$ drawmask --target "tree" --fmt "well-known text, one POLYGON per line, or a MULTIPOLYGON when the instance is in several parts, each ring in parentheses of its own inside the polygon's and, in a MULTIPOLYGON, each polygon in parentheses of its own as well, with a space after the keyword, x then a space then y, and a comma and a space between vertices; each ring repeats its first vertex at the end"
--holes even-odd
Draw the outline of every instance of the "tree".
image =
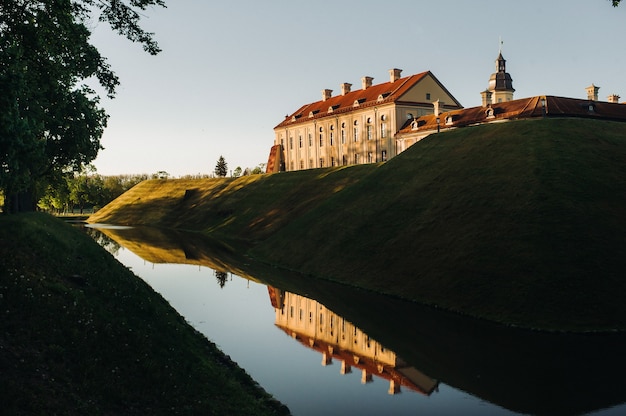
POLYGON ((621 1, 622 0, 612 0, 612 3, 613 7, 617 7, 621 1))
POLYGON ((242 169, 239 165, 233 172, 233 177, 236 178, 240 177, 242 174, 242 169))
POLYGON ((100 21, 109 23, 112 29, 132 41, 141 43, 148 53, 155 54, 160 51, 152 33, 144 32, 139 25, 141 15, 137 12, 153 5, 166 7, 162 0, 0 0, 0 187, 5 198, 4 211, 9 213, 34 209, 37 200, 52 180, 67 171, 79 171, 94 159, 101 148, 100 141, 108 117, 99 104, 99 96, 83 83, 89 78, 96 78, 109 97, 113 97, 119 80, 95 47, 89 43, 90 31, 88 27, 96 14, 100 21))
POLYGON ((216 176, 221 177, 225 177, 227 174, 227 164, 223 156, 220 156, 215 167, 214 171, 216 176))
POLYGON ((214 270, 216 271, 215 272, 216 279, 221 289, 222 288, 223 289, 226 283, 227 279, 227 272, 214 270))

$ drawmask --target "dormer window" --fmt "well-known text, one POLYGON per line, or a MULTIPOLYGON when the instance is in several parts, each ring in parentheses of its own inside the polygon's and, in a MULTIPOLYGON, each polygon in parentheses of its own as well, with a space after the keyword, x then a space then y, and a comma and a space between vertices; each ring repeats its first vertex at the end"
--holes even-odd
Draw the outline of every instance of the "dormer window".
POLYGON ((411 124, 411 130, 418 130, 418 124, 417 120, 414 120, 411 124))
POLYGON ((453 124, 453 116, 450 115, 445 117, 445 124, 448 125, 448 126, 453 124))
POLYGON ((495 118, 494 111, 494 109, 490 107, 486 111, 486 115, 487 119, 491 119, 495 118))
POLYGON ((353 107, 359 107, 359 100, 355 100, 353 103, 353 107))
POLYGON ((390 92, 386 92, 384 93, 379 95, 377 99, 378 102, 381 102, 387 98, 390 94, 390 92))
POLYGON ((333 111, 333 107, 331 106, 329 107, 328 108, 327 113, 332 113, 333 111))

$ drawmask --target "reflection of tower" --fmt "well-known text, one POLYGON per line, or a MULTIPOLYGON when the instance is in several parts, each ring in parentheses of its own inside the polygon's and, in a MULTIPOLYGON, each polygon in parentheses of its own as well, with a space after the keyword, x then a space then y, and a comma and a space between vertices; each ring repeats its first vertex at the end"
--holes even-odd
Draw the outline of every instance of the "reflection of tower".
POLYGON ((361 382, 365 384, 373 381, 373 374, 390 382, 388 393, 393 394, 399 393, 401 386, 429 395, 436 389, 438 382, 423 374, 413 367, 409 366, 392 351, 387 349, 351 323, 328 309, 317 301, 272 287, 268 287, 269 296, 276 313, 275 325, 308 348, 318 351, 322 356, 322 366, 332 365, 334 359, 341 361, 340 374, 350 374, 353 367, 361 370, 361 382))
POLYGON ((509 73, 506 72, 506 61, 503 57, 501 50, 495 62, 496 64, 496 72, 491 75, 489 83, 488 89, 481 94, 483 97, 483 105, 485 105, 484 101, 490 98, 492 104, 509 101, 513 100, 513 94, 515 90, 512 84, 512 79, 509 73))

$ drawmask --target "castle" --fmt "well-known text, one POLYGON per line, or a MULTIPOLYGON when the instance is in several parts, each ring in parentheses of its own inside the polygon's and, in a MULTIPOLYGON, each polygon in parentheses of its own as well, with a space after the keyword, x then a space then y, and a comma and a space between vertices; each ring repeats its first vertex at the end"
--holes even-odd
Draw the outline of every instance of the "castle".
POLYGON ((619 105, 619 95, 611 95, 606 102, 597 101, 599 88, 593 84, 586 88, 587 100, 552 96, 538 96, 515 100, 512 76, 506 71, 506 61, 500 51, 495 63, 495 71, 490 77, 487 89, 481 92, 481 107, 464 108, 430 71, 403 77, 400 69, 389 69, 389 81, 374 85, 372 76, 363 77, 361 90, 352 90, 352 84, 344 83, 340 85, 340 94, 333 96, 330 89, 323 89, 321 100, 303 105, 274 128, 274 144, 271 149, 266 169, 267 173, 359 164, 383 162, 395 156, 420 140, 432 134, 467 126, 518 119, 554 117, 579 117, 621 121, 626 121, 626 105, 619 105))

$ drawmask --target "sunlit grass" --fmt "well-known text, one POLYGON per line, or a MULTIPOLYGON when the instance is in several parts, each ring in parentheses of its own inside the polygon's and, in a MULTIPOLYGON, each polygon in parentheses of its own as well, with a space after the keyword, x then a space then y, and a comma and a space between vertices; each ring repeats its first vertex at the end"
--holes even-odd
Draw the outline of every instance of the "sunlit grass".
POLYGON ((626 329, 625 278, 626 256, 626 124, 578 119, 548 119, 467 128, 428 137, 386 163, 266 175, 240 188, 231 179, 183 184, 170 181, 144 183, 128 193, 127 198, 141 198, 149 192, 154 201, 139 208, 124 203, 112 204, 105 215, 92 220, 149 224, 207 232, 218 238, 255 245, 249 254, 279 266, 468 314, 516 325, 557 329, 626 329), (197 189, 190 198, 182 198, 184 187, 197 189))

